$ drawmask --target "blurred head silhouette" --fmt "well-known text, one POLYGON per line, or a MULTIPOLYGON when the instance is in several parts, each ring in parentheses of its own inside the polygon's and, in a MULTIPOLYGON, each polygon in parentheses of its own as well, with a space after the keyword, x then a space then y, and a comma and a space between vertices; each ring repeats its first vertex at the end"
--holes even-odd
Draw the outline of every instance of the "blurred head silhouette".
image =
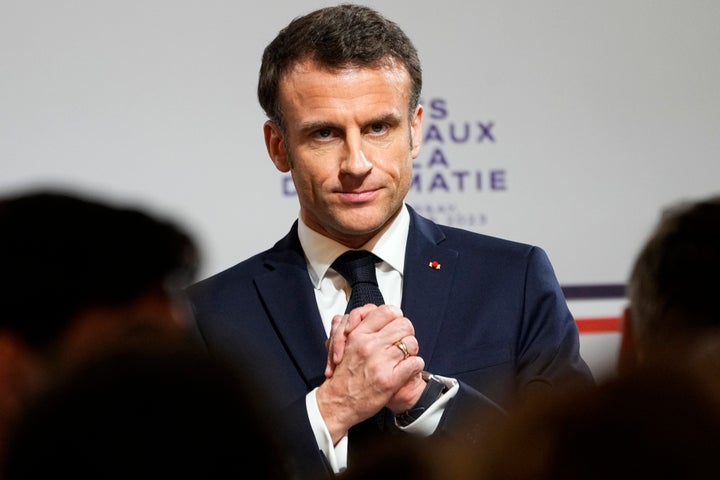
POLYGON ((629 305, 625 310, 621 345, 617 371, 624 373, 646 363, 702 360, 705 365, 714 355, 716 363, 720 358, 720 304, 717 297, 720 289, 720 195, 691 202, 683 202, 666 209, 636 258, 628 282, 629 305))
POLYGON ((199 264, 199 253, 191 236, 177 224, 140 208, 58 189, 40 188, 20 191, 0 197, 0 355, 0 453, 4 428, 34 391, 57 372, 116 345, 145 339, 150 335, 186 335, 190 324, 181 289, 194 278, 199 264))

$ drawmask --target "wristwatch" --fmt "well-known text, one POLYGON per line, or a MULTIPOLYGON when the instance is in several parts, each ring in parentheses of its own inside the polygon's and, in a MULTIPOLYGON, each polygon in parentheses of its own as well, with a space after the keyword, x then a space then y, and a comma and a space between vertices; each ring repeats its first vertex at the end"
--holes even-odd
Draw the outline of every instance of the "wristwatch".
POLYGON ((444 383, 440 381, 431 373, 423 371, 422 377, 426 385, 418 401, 409 409, 406 412, 396 415, 396 421, 399 426, 407 426, 416 420, 439 398, 448 390, 444 383))

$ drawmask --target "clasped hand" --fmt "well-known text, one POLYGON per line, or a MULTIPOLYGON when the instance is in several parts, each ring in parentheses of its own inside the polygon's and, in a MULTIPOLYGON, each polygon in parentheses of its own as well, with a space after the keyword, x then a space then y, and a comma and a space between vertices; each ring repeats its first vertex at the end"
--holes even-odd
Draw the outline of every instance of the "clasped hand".
POLYGON ((328 355, 325 373, 326 379, 317 392, 318 405, 335 443, 344 435, 350 427, 370 417, 386 406, 396 414, 406 411, 417 402, 425 386, 421 373, 425 365, 424 360, 418 356, 419 346, 414 334, 414 327, 398 307, 387 305, 377 306, 370 304, 352 310, 349 314, 335 316, 332 321, 330 334, 326 344, 328 355), (407 357, 399 346, 394 344, 402 340, 407 350, 407 357))

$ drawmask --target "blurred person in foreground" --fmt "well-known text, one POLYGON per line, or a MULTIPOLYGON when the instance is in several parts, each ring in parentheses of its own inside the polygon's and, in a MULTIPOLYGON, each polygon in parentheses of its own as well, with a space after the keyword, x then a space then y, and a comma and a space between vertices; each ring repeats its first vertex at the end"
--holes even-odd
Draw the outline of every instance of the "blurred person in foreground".
POLYGON ((28 402, 53 379, 98 354, 122 345, 143 342, 156 335, 166 338, 189 337, 189 312, 182 290, 196 276, 200 255, 190 234, 171 220, 152 215, 135 206, 115 204, 96 197, 57 188, 38 188, 7 193, 0 198, 0 331, 0 459, 5 446, 5 436, 28 402))
POLYGON ((453 478, 459 480, 481 479, 486 480, 604 480, 610 478, 645 478, 675 480, 703 480, 717 470, 717 439, 720 432, 720 396, 717 389, 702 375, 688 374, 687 368, 677 365, 647 364, 621 375, 604 379, 596 387, 532 401, 524 404, 503 421, 488 429, 486 438, 476 448, 447 450, 436 463, 453 465, 453 478))
POLYGON ((263 394, 256 384, 248 385, 249 372, 240 377, 236 368, 206 354, 194 343, 155 335, 142 342, 99 354, 56 379, 28 405, 11 438, 2 475, 3 480, 36 479, 54 477, 88 480, 103 479, 123 480, 130 479, 234 479, 293 480, 292 472, 284 461, 284 451, 272 429, 271 412, 267 411, 263 394))
POLYGON ((579 334, 547 255, 541 248, 441 225, 421 216, 404 201, 413 180, 412 165, 421 148, 424 110, 420 102, 422 71, 416 48, 400 27, 371 8, 348 3, 315 10, 292 20, 264 49, 258 83, 258 98, 268 118, 262 129, 269 157, 278 171, 291 174, 300 205, 299 215, 286 236, 269 249, 196 284, 188 290, 202 342, 211 353, 244 361, 249 358, 258 379, 269 382, 275 409, 288 429, 299 470, 310 478, 332 476, 363 462, 365 450, 390 435, 399 443, 411 436, 434 438, 457 434, 475 411, 478 431, 517 397, 552 392, 573 386, 595 384, 589 368, 579 354, 579 334), (345 313, 353 293, 337 259, 348 250, 372 261, 367 285, 378 284, 381 296, 345 313))
POLYGON ((651 234, 636 257, 628 282, 628 305, 624 311, 622 334, 618 362, 618 374, 624 374, 646 363, 672 364, 677 361, 697 361, 716 367, 716 372, 720 375, 720 303, 717 298, 720 290, 720 196, 711 196, 706 198, 679 202, 666 208, 651 234))

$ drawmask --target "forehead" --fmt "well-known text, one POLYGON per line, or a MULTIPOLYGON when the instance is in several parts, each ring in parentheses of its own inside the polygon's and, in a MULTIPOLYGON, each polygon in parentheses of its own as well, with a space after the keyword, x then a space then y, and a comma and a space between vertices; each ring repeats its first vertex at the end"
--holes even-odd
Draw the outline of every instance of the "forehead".
POLYGON ((342 68, 328 67, 311 60, 296 62, 286 73, 280 83, 279 97, 286 115, 294 109, 332 108, 336 109, 349 108, 356 109, 364 105, 386 105, 393 108, 408 108, 411 83, 410 75, 403 65, 390 60, 371 66, 363 66, 349 65, 342 68))

